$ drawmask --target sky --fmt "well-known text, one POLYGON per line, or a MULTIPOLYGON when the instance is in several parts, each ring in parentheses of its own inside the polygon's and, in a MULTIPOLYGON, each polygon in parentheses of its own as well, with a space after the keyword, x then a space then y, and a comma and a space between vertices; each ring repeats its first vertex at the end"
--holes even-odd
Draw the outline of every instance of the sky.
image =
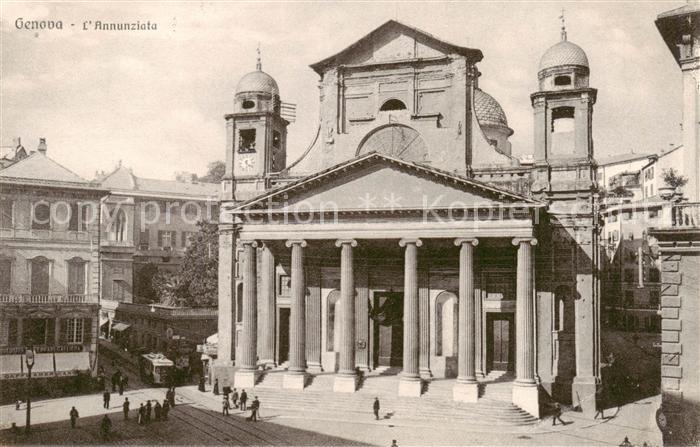
POLYGON ((293 2, 7 2, 0 3, 0 145, 4 154, 18 136, 27 150, 35 150, 40 136, 47 139, 49 157, 90 180, 97 171, 111 171, 120 161, 142 177, 172 179, 176 170, 204 174, 208 163, 225 158, 225 114, 232 112, 235 87, 241 76, 255 69, 256 49, 260 43, 263 69, 277 80, 283 101, 297 104, 297 120, 289 127, 288 160, 295 160, 311 142, 318 122, 318 75, 308 66, 341 50, 392 18, 452 43, 482 50, 480 87, 500 102, 515 133, 511 138, 514 154, 532 154, 533 124, 530 96, 536 89, 539 57, 559 39, 561 9, 565 10, 568 38, 586 51, 591 67, 590 86, 598 89, 598 99, 594 109, 593 130, 596 159, 624 152, 657 152, 681 142, 682 98, 681 72, 653 23, 659 13, 681 6, 683 2, 293 2), (149 22, 158 26, 156 31, 102 31, 93 29, 96 22, 149 22), (18 20, 62 22, 63 29, 18 30, 18 20))

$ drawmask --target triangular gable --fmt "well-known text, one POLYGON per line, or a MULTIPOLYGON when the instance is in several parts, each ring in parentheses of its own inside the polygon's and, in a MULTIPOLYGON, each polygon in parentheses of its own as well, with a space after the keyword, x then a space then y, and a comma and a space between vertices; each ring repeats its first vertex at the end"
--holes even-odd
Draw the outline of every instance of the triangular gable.
POLYGON ((0 170, 0 178, 6 178, 30 180, 35 180, 45 182, 78 183, 88 183, 85 179, 54 161, 41 153, 35 151, 35 153, 11 165, 4 169, 0 170))
POLYGON ((321 75, 328 66, 373 62, 384 62, 392 60, 401 60, 417 58, 427 58, 437 56, 439 51, 442 55, 454 53, 464 56, 473 63, 480 61, 484 57, 480 50, 458 46, 439 39, 428 33, 393 20, 389 20, 368 34, 345 49, 336 54, 311 65, 311 68, 321 75))
POLYGON ((134 177, 130 170, 123 166, 119 166, 111 173, 100 180, 100 185, 105 188, 112 189, 117 189, 128 190, 135 189, 136 186, 134 177))
POLYGON ((254 199, 239 204, 234 210, 243 212, 256 210, 275 211, 358 211, 438 209, 459 206, 491 207, 506 204, 516 204, 524 206, 544 206, 541 203, 517 194, 476 181, 432 168, 375 153, 370 153, 273 190, 254 199))

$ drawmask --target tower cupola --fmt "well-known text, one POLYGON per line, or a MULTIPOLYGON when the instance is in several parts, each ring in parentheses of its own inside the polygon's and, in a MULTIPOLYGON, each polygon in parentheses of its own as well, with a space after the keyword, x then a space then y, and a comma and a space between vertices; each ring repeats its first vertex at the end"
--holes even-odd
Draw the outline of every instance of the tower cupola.
POLYGON ((584 88, 589 87, 589 64, 587 56, 582 48, 568 40, 564 16, 561 16, 562 23, 560 36, 560 41, 546 50, 540 60, 538 73, 539 87, 539 91, 584 88))

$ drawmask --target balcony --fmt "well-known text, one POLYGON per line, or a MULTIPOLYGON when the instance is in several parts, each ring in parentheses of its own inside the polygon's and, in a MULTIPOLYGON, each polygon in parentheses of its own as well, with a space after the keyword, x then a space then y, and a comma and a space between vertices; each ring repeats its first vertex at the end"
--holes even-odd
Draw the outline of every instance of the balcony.
POLYGON ((700 227, 700 202, 696 202, 692 203, 681 203, 673 205, 672 216, 672 227, 677 228, 687 228, 687 229, 700 227))
POLYGON ((98 304, 98 294, 49 294, 43 295, 21 294, 0 294, 0 303, 3 304, 98 304))

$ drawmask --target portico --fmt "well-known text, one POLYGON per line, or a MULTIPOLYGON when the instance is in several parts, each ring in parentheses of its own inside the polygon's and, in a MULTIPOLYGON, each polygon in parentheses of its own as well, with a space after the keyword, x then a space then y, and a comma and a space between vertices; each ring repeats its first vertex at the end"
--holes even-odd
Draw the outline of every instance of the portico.
MULTIPOLYGON (((457 377, 453 392, 454 400, 475 402, 478 398, 477 374, 486 374, 486 355, 480 343, 487 338, 483 316, 484 300, 495 300, 499 293, 486 294, 491 285, 482 283, 502 272, 517 285, 517 298, 510 287, 504 287, 500 297, 503 301, 517 300, 515 322, 518 333, 516 345, 517 386, 537 389, 534 380, 533 248, 537 216, 542 204, 494 188, 377 154, 359 158, 336 172, 326 172, 290 185, 230 210, 237 235, 235 254, 238 266, 235 284, 242 284, 242 315, 236 361, 235 386, 253 387, 259 370, 266 365, 270 352, 255 352, 268 346, 255 338, 277 333, 276 340, 288 337, 288 363, 282 386, 303 389, 308 373, 335 372, 333 389, 338 392, 355 392, 358 382, 358 372, 401 364, 397 393, 404 396, 421 396, 422 382, 434 376, 457 377), (355 197, 371 196, 384 197, 393 194, 407 206, 368 202, 364 208, 350 206, 355 197), (277 297, 277 306, 289 306, 288 330, 269 309, 270 297, 277 297), (428 197, 406 196, 406 191, 428 191, 428 197), (458 192, 462 200, 458 205, 445 201, 458 192), (276 266, 277 275, 269 275, 270 262, 276 266), (424 201, 438 205, 425 210, 424 201), (457 371, 447 365, 456 359, 457 371), (325 358, 330 351, 335 354, 330 362, 325 358), (436 372, 431 371, 432 359, 436 360, 436 372)), ((526 397, 537 405, 537 394, 526 397)), ((222 335, 235 338, 235 330, 222 335)), ((520 390, 513 397, 522 401, 520 390)))

